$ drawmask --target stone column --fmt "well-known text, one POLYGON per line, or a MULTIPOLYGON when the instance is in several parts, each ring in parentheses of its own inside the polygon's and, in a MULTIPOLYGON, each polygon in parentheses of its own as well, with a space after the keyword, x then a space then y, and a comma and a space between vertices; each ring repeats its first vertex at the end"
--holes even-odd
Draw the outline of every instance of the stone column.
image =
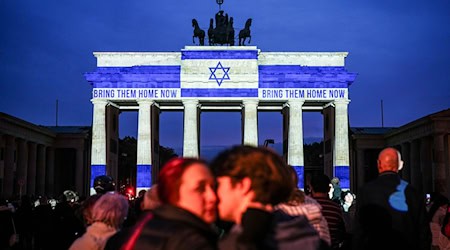
POLYGON ((422 191, 421 171, 420 170, 420 144, 419 140, 415 140, 411 142, 410 158, 411 180, 411 184, 418 189, 422 191))
POLYGON ((357 178, 357 186, 356 184, 357 189, 356 191, 362 187, 365 183, 365 170, 366 170, 365 166, 364 155, 364 149, 357 149, 357 174, 356 172, 357 178))
POLYGON ((36 172, 37 146, 35 143, 31 142, 28 145, 28 168, 27 173, 28 171, 27 178, 27 189, 28 189, 27 193, 30 195, 34 195, 36 191, 36 172))
POLYGON ((450 198, 450 185, 449 181, 450 177, 450 170, 448 166, 450 166, 450 161, 449 157, 450 149, 449 145, 450 141, 448 135, 446 136, 442 134, 435 134, 433 137, 434 158, 435 170, 435 183, 434 183, 436 191, 447 195, 447 198, 450 198))
POLYGON ((92 137, 92 148, 91 159, 90 182, 90 195, 95 194, 95 190, 93 188, 93 181, 96 176, 102 175, 106 174, 106 114, 106 107, 107 101, 99 99, 93 99, 92 102, 94 106, 93 111, 92 137))
MULTIPOLYGON (((450 178, 450 169, 447 167, 446 169, 445 166, 450 166, 450 134, 446 133, 448 134, 442 136, 443 142, 444 150, 442 158, 444 165, 444 171, 446 180, 449 180, 450 178)), ((447 195, 447 199, 449 195, 450 197, 450 183, 449 181, 445 181, 446 185, 442 191, 442 193, 448 194, 447 195)), ((435 190, 440 191, 440 190, 435 189, 435 190)))
POLYGON ((139 107, 138 128, 137 155, 137 162, 136 193, 142 190, 151 188, 152 174, 151 170, 152 168, 152 155, 151 140, 152 142, 151 133, 151 112, 153 101, 144 99, 142 100, 138 100, 139 107))
POLYGON ((348 134, 348 105, 350 101, 347 99, 343 100, 334 100, 335 108, 335 135, 333 160, 334 171, 334 175, 340 179, 341 188, 345 189, 349 189, 350 187, 349 147, 348 134))
POLYGON ((3 190, 3 194, 5 198, 9 198, 13 195, 14 185, 14 158, 15 144, 15 140, 14 136, 4 135, 5 141, 5 145, 4 166, 4 173, 3 190))
POLYGON ((301 100, 288 100, 289 110, 289 114, 288 149, 288 164, 295 168, 298 178, 298 182, 297 186, 302 189, 304 188, 304 168, 303 145, 303 136, 302 113, 302 107, 305 101, 301 100))
POLYGON ((37 148, 37 178, 36 193, 39 195, 44 195, 45 193, 45 185, 46 171, 45 167, 46 159, 46 155, 45 150, 46 152, 46 147, 43 145, 38 145, 37 148))
POLYGON ((421 137, 420 150, 420 161, 421 177, 421 181, 423 185, 423 192, 426 193, 430 193, 434 191, 433 188, 432 179, 433 181, 432 175, 433 171, 432 156, 432 151, 431 142, 429 137, 423 137, 422 139, 421 137))
MULTIPOLYGON (((56 195, 55 192, 55 180, 54 175, 55 171, 54 167, 55 159, 55 155, 54 148, 52 147, 47 147, 46 158, 46 164, 47 162, 46 169, 46 177, 45 181, 46 185, 46 194, 50 196, 52 196, 56 195)), ((58 197, 53 197, 56 198, 58 197)))
POLYGON ((75 184, 76 190, 79 194, 83 194, 85 193, 84 180, 84 151, 82 147, 81 148, 79 147, 80 148, 76 148, 76 154, 75 173, 75 184))
POLYGON ((406 142, 401 145, 401 157, 404 163, 403 169, 401 171, 401 175, 403 179, 410 183, 411 181, 411 169, 410 150, 410 143, 408 142, 406 142))
POLYGON ((257 147, 258 145, 258 116, 257 112, 258 100, 245 100, 243 101, 244 109, 244 130, 243 139, 244 137, 243 144, 245 145, 249 145, 257 147))
POLYGON ((195 157, 195 158, 199 157, 198 144, 198 117, 197 112, 198 100, 183 100, 184 110, 184 131, 183 152, 183 156, 186 157, 195 157))
POLYGON ((28 150, 27 141, 23 140, 24 139, 19 139, 18 142, 18 151, 16 155, 17 163, 17 180, 19 188, 19 194, 22 195, 27 194, 27 176, 28 154, 28 150))

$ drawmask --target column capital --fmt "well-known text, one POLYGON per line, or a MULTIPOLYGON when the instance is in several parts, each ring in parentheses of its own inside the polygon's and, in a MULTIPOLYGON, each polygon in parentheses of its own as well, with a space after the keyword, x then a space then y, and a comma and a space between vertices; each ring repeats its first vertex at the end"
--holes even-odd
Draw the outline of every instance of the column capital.
POLYGON ((10 144, 15 143, 15 139, 17 138, 12 135, 4 134, 3 137, 3 139, 4 137, 7 145, 10 144))
POLYGON ((299 99, 290 99, 286 102, 286 106, 290 107, 291 106, 303 106, 303 105, 305 102, 305 100, 299 99))
POLYGON ((244 106, 249 105, 257 105, 259 104, 259 100, 255 99, 244 99, 242 102, 244 106))
POLYGON ((108 102, 108 100, 106 99, 91 99, 91 101, 94 105, 99 104, 97 105, 102 105, 106 106, 108 102))
POLYGON ((183 105, 195 105, 199 104, 199 101, 195 99, 188 99, 186 100, 182 100, 183 105))
POLYGON ((151 105, 149 106, 153 105, 154 101, 153 100, 145 99, 137 99, 137 104, 138 102, 139 106, 144 105, 151 105))
POLYGON ((349 99, 337 99, 332 102, 336 105, 347 105, 351 102, 350 101, 349 99))
POLYGON ((200 107, 201 105, 198 100, 194 99, 190 99, 186 100, 182 100, 183 106, 193 106, 200 107))
POLYGON ((20 144, 25 145, 28 141, 24 138, 17 137, 15 138, 17 143, 20 144))

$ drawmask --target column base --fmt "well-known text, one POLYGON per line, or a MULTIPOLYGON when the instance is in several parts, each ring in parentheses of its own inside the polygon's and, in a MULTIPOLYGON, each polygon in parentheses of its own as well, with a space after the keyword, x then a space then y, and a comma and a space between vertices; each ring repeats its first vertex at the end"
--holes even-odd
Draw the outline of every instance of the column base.
POLYGON ((292 166, 294 169, 297 175, 298 179, 297 188, 298 186, 298 188, 303 190, 304 188, 304 166, 292 166))
POLYGON ((136 185, 136 194, 137 194, 142 190, 146 190, 150 188, 152 183, 151 184, 152 177, 151 168, 152 170, 152 165, 137 165, 136 185))
POLYGON ((93 186, 94 179, 98 176, 102 175, 106 175, 106 165, 91 165, 91 170, 90 187, 90 195, 96 194, 95 190, 93 186))
POLYGON ((334 176, 340 179, 340 185, 341 189, 350 189, 350 167, 348 166, 335 166, 334 169, 334 176))

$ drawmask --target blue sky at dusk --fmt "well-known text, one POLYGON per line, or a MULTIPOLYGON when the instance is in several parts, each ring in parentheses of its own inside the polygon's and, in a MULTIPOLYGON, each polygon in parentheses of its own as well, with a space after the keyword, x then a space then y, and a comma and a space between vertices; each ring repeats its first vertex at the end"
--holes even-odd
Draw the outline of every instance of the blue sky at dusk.
MULTIPOLYGON (((347 51, 346 69, 359 75, 349 90, 351 102, 349 106, 350 127, 381 126, 380 109, 380 99, 384 100, 385 126, 399 126, 431 113, 450 108, 450 0, 425 1, 411 0, 386 1, 332 0, 297 1, 289 0, 225 0, 222 7, 234 20, 236 32, 243 27, 247 18, 252 18, 252 44, 263 51, 289 51, 324 52, 347 51)), ((58 1, 54 0, 40 1, 0 0, 0 111, 39 125, 55 125, 55 100, 59 99, 59 125, 92 125, 91 87, 82 74, 95 70, 96 60, 92 53, 96 51, 178 51, 187 45, 192 45, 192 34, 191 19, 196 18, 203 29, 207 30, 210 18, 219 10, 215 0, 165 1, 133 1, 103 0, 58 1)), ((240 144, 240 113, 202 113, 201 140, 202 145, 240 144)), ((182 143, 182 112, 162 113, 161 144, 174 147, 182 143)), ((266 138, 281 140, 281 115, 277 113, 259 113, 260 143, 266 138)), ((312 137, 321 137, 322 129, 321 114, 305 114, 305 135, 312 137)), ((137 112, 121 114, 121 135, 135 135, 137 128, 137 112)))

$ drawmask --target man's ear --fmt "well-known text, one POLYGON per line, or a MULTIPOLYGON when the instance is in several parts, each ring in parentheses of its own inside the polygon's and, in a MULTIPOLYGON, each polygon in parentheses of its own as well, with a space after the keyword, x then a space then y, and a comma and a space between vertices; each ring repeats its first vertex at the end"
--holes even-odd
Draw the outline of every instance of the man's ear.
POLYGON ((404 165, 404 163, 401 159, 399 162, 398 171, 402 170, 402 169, 404 165))
POLYGON ((252 183, 251 179, 248 177, 246 177, 242 179, 240 183, 241 183, 243 193, 246 194, 250 192, 251 191, 252 191, 251 187, 252 183))

